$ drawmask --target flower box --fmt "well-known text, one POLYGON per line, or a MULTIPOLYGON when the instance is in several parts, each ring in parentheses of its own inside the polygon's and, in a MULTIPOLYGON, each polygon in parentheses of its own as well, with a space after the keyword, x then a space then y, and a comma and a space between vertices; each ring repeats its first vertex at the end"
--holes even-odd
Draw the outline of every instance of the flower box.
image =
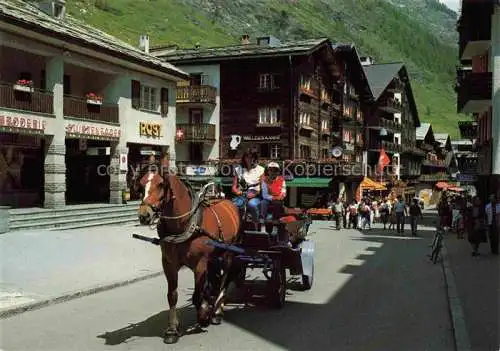
POLYGON ((103 98, 100 96, 94 93, 87 93, 85 96, 87 104, 96 105, 102 105, 103 98))
POLYGON ((14 90, 24 92, 32 93, 33 91, 33 87, 29 85, 14 84, 13 87, 14 90))
POLYGON ((102 100, 87 99, 87 101, 86 99, 87 104, 94 105, 102 105, 102 100))

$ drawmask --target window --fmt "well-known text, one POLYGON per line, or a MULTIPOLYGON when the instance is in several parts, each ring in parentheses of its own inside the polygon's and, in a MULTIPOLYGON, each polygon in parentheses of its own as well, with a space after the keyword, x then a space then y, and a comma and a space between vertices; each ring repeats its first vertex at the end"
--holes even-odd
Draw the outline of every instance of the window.
POLYGON ((309 79, 307 79, 303 76, 301 76, 300 81, 300 87, 305 90, 307 91, 311 90, 311 80, 309 79))
POLYGON ((264 108, 260 108, 259 111, 259 124, 277 124, 280 122, 279 109, 277 108, 272 108, 266 107, 264 108))
POLYGON ((308 146, 304 145, 300 145, 299 152, 300 150, 300 158, 309 159, 311 156, 311 148, 308 146))
POLYGON ((304 112, 299 115, 299 121, 301 125, 310 126, 310 114, 304 112))
POLYGON ((270 153, 270 158, 273 159, 279 159, 280 157, 280 144, 271 144, 270 153))
POLYGON ((263 89, 267 89, 278 88, 277 80, 275 76, 275 75, 267 73, 263 74, 260 74, 260 77, 259 88, 263 89))
POLYGON ((141 85, 141 108, 146 110, 153 111, 158 111, 159 107, 158 98, 158 89, 156 88, 144 85, 141 85))
POLYGON ((321 130, 328 130, 328 121, 326 120, 322 120, 321 125, 321 130))

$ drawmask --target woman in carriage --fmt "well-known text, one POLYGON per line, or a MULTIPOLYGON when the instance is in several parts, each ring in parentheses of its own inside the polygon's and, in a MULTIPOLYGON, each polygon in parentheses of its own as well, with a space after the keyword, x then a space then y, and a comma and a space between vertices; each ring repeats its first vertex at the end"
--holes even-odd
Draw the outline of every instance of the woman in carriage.
POLYGON ((267 219, 269 216, 275 220, 279 219, 285 215, 285 211, 283 205, 283 201, 286 196, 286 184, 284 178, 280 173, 280 168, 278 163, 274 162, 270 162, 267 166, 267 174, 263 177, 262 184, 262 191, 261 214, 263 219, 267 219))
POLYGON ((235 174, 233 181, 232 192, 237 196, 233 199, 233 203, 240 209, 240 215, 244 215, 245 204, 250 215, 253 221, 257 221, 260 216, 260 203, 261 183, 264 172, 264 168, 258 164, 258 154, 254 151, 247 150, 243 155, 241 161, 241 165, 235 168, 235 174))

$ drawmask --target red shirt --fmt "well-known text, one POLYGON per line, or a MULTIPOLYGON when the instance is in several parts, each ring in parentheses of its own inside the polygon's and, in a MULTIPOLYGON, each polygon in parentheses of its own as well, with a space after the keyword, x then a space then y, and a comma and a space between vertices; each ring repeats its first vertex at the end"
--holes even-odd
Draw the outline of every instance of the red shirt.
POLYGON ((267 176, 265 180, 268 187, 268 194, 274 197, 278 197, 282 196, 284 183, 284 177, 282 176, 278 176, 273 180, 275 181, 269 181, 268 177, 267 179, 267 176))

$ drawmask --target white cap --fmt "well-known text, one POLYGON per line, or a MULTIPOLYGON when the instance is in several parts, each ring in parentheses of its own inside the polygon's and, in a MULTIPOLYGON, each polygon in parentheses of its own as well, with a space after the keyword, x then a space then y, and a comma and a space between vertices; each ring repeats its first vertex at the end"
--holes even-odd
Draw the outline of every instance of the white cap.
POLYGON ((276 162, 271 162, 269 163, 268 163, 267 167, 270 168, 280 168, 279 164, 276 162))

